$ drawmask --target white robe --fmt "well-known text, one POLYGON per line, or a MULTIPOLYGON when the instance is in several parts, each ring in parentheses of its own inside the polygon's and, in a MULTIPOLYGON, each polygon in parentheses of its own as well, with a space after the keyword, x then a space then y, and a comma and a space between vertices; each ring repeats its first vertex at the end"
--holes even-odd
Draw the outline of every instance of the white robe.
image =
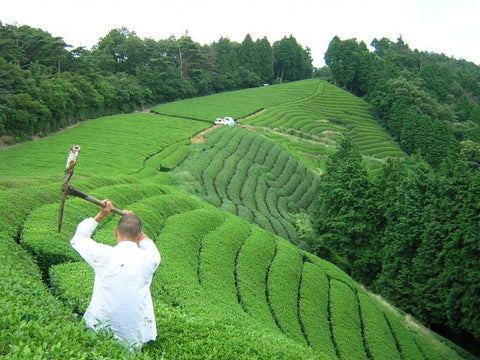
POLYGON ((153 306, 150 291, 150 286, 153 274, 160 263, 160 255, 153 241, 147 238, 142 240, 139 244, 129 241, 122 241, 115 246, 98 243, 91 239, 92 234, 98 224, 93 218, 87 218, 78 225, 76 232, 70 242, 72 246, 87 263, 93 268, 95 275, 92 297, 89 305, 84 315, 87 327, 96 330, 105 328, 113 332, 115 338, 129 346, 139 347, 144 343, 155 339, 157 335, 153 306))

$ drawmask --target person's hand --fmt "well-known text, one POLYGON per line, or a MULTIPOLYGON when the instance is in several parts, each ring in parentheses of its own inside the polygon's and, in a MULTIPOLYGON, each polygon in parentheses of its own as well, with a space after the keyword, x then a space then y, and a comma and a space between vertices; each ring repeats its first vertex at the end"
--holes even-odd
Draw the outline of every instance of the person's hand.
POLYGON ((113 207, 113 206, 112 202, 107 199, 106 199, 101 202, 105 205, 100 210, 100 212, 105 213, 103 214, 108 215, 108 213, 110 213, 113 207))
POLYGON ((113 207, 113 204, 107 199, 102 200, 102 202, 104 205, 104 207, 101 207, 99 212, 95 217, 94 219, 98 222, 99 222, 106 216, 110 213, 113 207))

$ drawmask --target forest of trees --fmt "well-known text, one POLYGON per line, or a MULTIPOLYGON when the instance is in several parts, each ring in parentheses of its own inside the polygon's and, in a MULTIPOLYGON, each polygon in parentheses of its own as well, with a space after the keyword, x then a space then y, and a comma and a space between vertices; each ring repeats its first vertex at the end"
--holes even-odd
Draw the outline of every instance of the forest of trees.
POLYGON ((293 36, 286 37, 271 44, 267 38, 254 40, 247 34, 241 44, 224 37, 209 45, 202 45, 196 42, 187 34, 177 39, 173 36, 165 40, 141 39, 134 32, 124 28, 110 30, 91 50, 81 47, 73 48, 60 37, 55 37, 45 31, 27 26, 5 25, 0 22, 0 137, 6 135, 17 142, 35 135, 43 136, 76 122, 105 115, 122 112, 130 112, 145 106, 179 99, 256 86, 266 83, 293 81, 312 77, 313 69, 310 50, 299 45, 293 36))
POLYGON ((357 280, 431 327, 475 353, 480 354, 480 215, 480 67, 464 60, 458 60, 441 55, 411 50, 401 37, 395 42, 384 39, 372 41, 373 53, 368 50, 366 44, 355 39, 342 40, 334 36, 325 55, 334 83, 369 101, 382 124, 410 156, 405 160, 389 160, 384 167, 380 176, 370 177, 363 166, 361 156, 350 140, 345 140, 336 154, 329 159, 318 196, 313 217, 314 235, 309 236, 310 247, 319 255, 328 258, 343 268, 357 280))

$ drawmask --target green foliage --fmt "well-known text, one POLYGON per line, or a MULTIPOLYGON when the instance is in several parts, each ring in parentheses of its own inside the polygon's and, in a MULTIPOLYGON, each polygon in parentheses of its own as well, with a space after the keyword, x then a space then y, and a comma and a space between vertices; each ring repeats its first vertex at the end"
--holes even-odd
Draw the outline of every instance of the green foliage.
MULTIPOLYGON (((148 105, 241 88, 256 87, 273 80, 273 59, 285 57, 272 48, 267 38, 254 41, 248 34, 241 45, 223 38, 211 45, 201 45, 186 34, 178 39, 173 36, 166 40, 140 39, 135 32, 124 27, 110 30, 90 51, 80 46, 67 51, 68 46, 61 37, 54 37, 45 31, 27 26, 6 25, 0 27, 0 90, 0 134, 26 139, 36 135, 44 136, 82 120, 121 112, 125 113, 144 108, 148 105)), ((291 67, 301 67, 302 71, 285 79, 289 81, 310 78, 313 72, 310 54, 296 45, 301 57, 296 57, 291 67)), ((292 36, 288 39, 296 44, 296 40, 292 36)))
POLYGON ((299 342, 306 343, 299 323, 297 308, 299 281, 302 268, 302 259, 297 249, 289 244, 282 242, 277 242, 275 256, 269 269, 267 286, 269 296, 268 300, 279 327, 285 334, 299 342))
POLYGON ((290 36, 291 37, 286 37, 274 43, 272 48, 275 55, 274 70, 276 77, 276 81, 282 82, 283 81, 294 81, 306 78, 311 77, 313 71, 312 64, 312 60, 310 55, 310 51, 308 48, 304 49, 299 45, 294 37, 290 36))
POLYGON ((377 358, 386 353, 391 354, 391 359, 401 359, 403 354, 402 350, 399 351, 400 345, 396 343, 395 335, 390 327, 390 324, 386 318, 384 313, 377 307, 373 298, 364 294, 360 294, 358 297, 362 311, 362 315, 364 320, 364 330, 365 336, 368 340, 367 345, 372 357, 377 358), (381 339, 374 335, 380 333, 385 334, 381 339))
POLYGON ((242 300, 240 294, 237 290, 236 277, 238 273, 236 266, 237 251, 242 246, 250 232, 249 226, 245 223, 240 223, 237 218, 232 216, 231 219, 226 219, 224 223, 206 236, 202 242, 197 265, 199 280, 204 288, 212 294, 219 303, 227 307, 234 308, 240 304, 242 300))
POLYGON ((361 319, 358 310, 359 309, 354 291, 346 284, 332 278, 329 283, 331 317, 333 334, 340 358, 345 359, 367 359, 368 357, 363 342, 364 341, 361 326, 361 319))
POLYGON ((469 124, 475 127, 480 123, 480 87, 478 82, 479 72, 477 65, 441 55, 411 50, 401 37, 395 43, 385 38, 373 40, 374 53, 369 52, 363 42, 357 43, 356 39, 340 40, 336 35, 331 41, 325 57, 336 83, 350 90, 355 94, 365 96, 391 135, 398 140, 403 149, 409 154, 419 153, 432 165, 437 168, 447 159, 455 159, 458 154, 458 144, 456 140, 472 140, 479 141, 478 134, 471 131, 470 126, 461 126, 469 124))
MULTIPOLYGON (((51 265, 71 261, 78 261, 79 257, 69 244, 70 237, 74 230, 72 226, 88 215, 92 210, 92 205, 84 201, 77 199, 69 200, 64 211, 64 216, 63 221, 66 225, 62 233, 58 233, 58 229, 55 225, 58 220, 58 204, 51 204, 40 207, 33 211, 24 222, 21 242, 24 247, 38 259, 38 264, 43 273, 47 273, 51 265)), ((90 192, 95 197, 99 197, 111 199, 120 208, 129 208, 136 200, 163 193, 162 187, 155 185, 135 185, 131 184, 125 185, 124 184, 98 188, 90 192)))
POLYGON ((266 277, 269 267, 274 255, 275 241, 274 236, 266 234, 258 228, 253 228, 250 235, 246 240, 238 255, 237 265, 238 287, 241 298, 242 305, 246 312, 268 327, 275 328, 276 326, 275 322, 266 299, 266 287, 265 283, 266 277))
POLYGON ((54 290, 54 294, 60 298, 64 304, 71 308, 73 312, 80 314, 84 313, 90 301, 94 277, 93 271, 86 262, 82 262, 65 262, 50 267, 50 281, 54 290), (82 278, 82 282, 78 280, 82 278))
POLYGON ((185 144, 178 146, 172 153, 167 156, 161 161, 160 168, 163 171, 169 171, 173 169, 179 165, 188 155, 190 151, 190 148, 185 144))
MULTIPOLYGON (((305 210, 311 205, 312 198, 305 195, 316 192, 318 182, 314 175, 294 158, 267 139, 253 132, 240 128, 233 128, 225 127, 210 133, 205 144, 195 146, 204 149, 199 151, 192 150, 190 156, 176 169, 176 173, 190 172, 192 176, 203 189, 205 200, 214 205, 238 215, 241 215, 262 227, 292 241, 297 243, 297 236, 292 218, 290 214, 305 210)), ((189 191, 194 192, 199 186, 193 185, 189 191)))
POLYGON ((300 298, 300 313, 306 337, 310 343, 311 347, 317 351, 321 351, 331 359, 337 358, 333 342, 331 337, 329 325, 330 320, 328 314, 329 314, 328 291, 328 279, 323 271, 319 271, 318 267, 309 262, 304 262, 300 298))
MULTIPOLYGON (((301 164, 272 142, 253 132, 242 129, 223 128, 209 133, 206 143, 190 147, 188 158, 168 174, 159 172, 161 164, 168 159, 175 166, 187 152, 186 139, 206 127, 204 122, 147 114, 131 116, 116 116, 85 123, 60 135, 11 148, 1 153, 0 202, 0 249, 4 255, 0 268, 2 296, 0 300, 0 356, 7 358, 89 359, 124 358, 150 359, 155 358, 179 359, 214 358, 257 359, 301 359, 364 358, 369 354, 382 358, 461 358, 449 343, 442 342, 419 324, 406 325, 404 316, 383 306, 342 270, 328 262, 298 249, 283 239, 199 200, 158 183, 166 181, 163 175, 178 176, 175 183, 197 177, 207 186, 196 187, 198 194, 224 199, 220 206, 290 235, 290 228, 277 217, 289 218, 291 212, 311 210, 311 200, 318 189, 318 179, 301 164), (88 302, 92 286, 92 272, 67 245, 79 220, 95 214, 95 206, 78 199, 67 199, 63 233, 56 233, 58 195, 66 149, 78 139, 84 149, 71 184, 100 198, 107 197, 120 207, 131 209, 142 218, 145 232, 155 241, 162 255, 162 262, 153 279, 151 286, 159 336, 138 353, 130 353, 106 334, 97 334, 85 329, 80 316, 88 302), (183 169, 194 155, 190 175, 183 169)), ((443 212, 437 217, 430 205, 421 216, 455 227, 457 237, 449 239, 448 248, 466 249, 476 256, 475 242, 464 243, 465 220, 472 229, 478 221, 475 215, 476 187, 462 177, 475 177, 474 164, 466 162, 456 172, 456 182, 449 184, 445 193, 454 194, 458 204, 455 212, 467 214, 465 218, 448 217, 443 212), (457 201, 468 197, 469 202, 457 201)), ((440 253, 447 260, 444 275, 450 271, 453 277, 445 277, 453 287, 447 313, 454 321, 460 304, 474 321, 476 312, 474 277, 469 278, 466 273, 477 266, 473 258, 463 273, 460 267, 462 252, 450 253, 445 246, 440 253), (463 303, 452 300, 463 291, 467 295, 463 303)), ((440 244, 426 241, 441 228, 429 225, 412 263, 419 268, 413 293, 426 293, 425 306, 439 294, 425 287, 437 283, 435 269, 424 266, 440 244)), ((184 39, 180 44, 193 58, 186 58, 184 75, 199 81, 195 45, 184 39)), ((93 237, 98 241, 112 245, 116 218, 112 215, 100 224, 93 237)), ((356 182, 366 173, 359 171, 359 156, 345 150, 348 166, 338 166, 339 173, 352 167, 356 182)), ((318 82, 307 82, 269 88, 286 94, 294 89, 312 93, 318 82)), ((395 189, 378 186, 395 205, 395 189)), ((429 180, 428 172, 424 168, 421 180, 429 180)), ((392 179, 398 179, 401 173, 392 172, 392 179)), ((307 119, 302 124, 310 128, 307 119)))
POLYGON ((338 84, 355 93, 362 94, 365 90, 365 83, 364 72, 369 71, 373 63, 372 57, 367 48, 364 42, 357 43, 355 39, 350 39, 343 41, 336 35, 331 41, 325 54, 325 61, 331 70, 333 76, 338 84))
POLYGON ((7 359, 18 359, 22 358, 39 359, 57 359, 68 358, 73 359, 104 358, 108 355, 118 358, 133 358, 133 354, 119 346, 111 336, 86 331, 79 318, 70 312, 56 297, 51 294, 43 282, 39 271, 30 255, 2 232, 0 236, 0 246, 3 256, 0 266, 0 290, 2 294, 0 302, 0 357, 7 359))
POLYGON ((169 118, 151 114, 130 114, 112 116, 101 118, 94 121, 83 123, 67 132, 56 134, 50 137, 26 143, 19 150, 9 149, 0 152, 0 173, 17 176, 34 175, 62 174, 65 161, 68 150, 72 144, 80 144, 82 151, 75 172, 75 177, 71 180, 74 186, 76 179, 94 174, 98 176, 107 176, 134 174, 142 169, 151 157, 173 144, 185 140, 205 127, 205 124, 184 120, 173 121, 169 118), (115 161, 108 161, 110 156, 115 156, 115 161), (10 162, 15 162, 15 169, 10 166, 10 162), (105 138, 109 138, 108 147, 105 143, 105 138), (132 146, 126 148, 126 143, 132 146), (167 126, 168 132, 164 131, 167 126))
POLYGON ((438 174, 423 160, 413 157, 405 161, 388 161, 376 182, 370 180, 361 166, 360 157, 350 143, 346 141, 337 153, 330 158, 327 167, 327 173, 323 176, 313 214, 315 233, 307 236, 311 249, 340 266, 355 278, 372 287, 399 307, 435 328, 444 331, 446 326, 458 333, 463 332, 476 336, 475 324, 477 317, 472 309, 479 304, 474 294, 479 285, 470 279, 478 273, 477 250, 473 246, 477 226, 473 209, 475 202, 473 198, 477 192, 478 170, 473 161, 463 161, 453 165, 448 173, 438 174))
POLYGON ((296 82, 241 90, 230 92, 220 93, 213 95, 183 100, 168 103, 157 106, 152 109, 156 113, 179 117, 197 119, 212 122, 218 117, 227 116, 231 116, 235 119, 242 118, 252 114, 268 106, 272 106, 277 105, 297 99, 301 99, 311 94, 317 88, 318 80, 304 80, 296 82))
POLYGON ((375 278, 379 270, 379 264, 376 254, 372 253, 374 248, 378 247, 378 229, 381 223, 379 213, 376 207, 376 190, 361 165, 361 156, 350 140, 346 139, 340 145, 340 149, 329 160, 327 164, 327 172, 322 178, 313 212, 314 224, 318 237, 309 245, 318 254, 327 254, 331 252, 347 261, 347 270, 355 278, 369 285, 375 278))

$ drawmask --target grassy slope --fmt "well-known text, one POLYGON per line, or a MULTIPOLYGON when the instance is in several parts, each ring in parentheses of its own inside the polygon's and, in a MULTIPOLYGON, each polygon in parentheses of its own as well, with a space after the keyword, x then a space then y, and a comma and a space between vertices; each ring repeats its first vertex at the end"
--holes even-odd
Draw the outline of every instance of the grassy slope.
POLYGON ((137 114, 133 115, 121 115, 111 116, 81 123, 75 127, 65 132, 0 151, 0 173, 6 182, 6 175, 18 177, 39 175, 44 176, 51 176, 55 180, 58 176, 62 177, 67 153, 72 144, 79 144, 82 148, 82 152, 76 172, 76 179, 80 176, 111 176, 132 174, 142 169, 145 160, 159 153, 168 146, 188 139, 191 134, 206 128, 209 124, 176 119, 150 114, 137 114))
MULTIPOLYGON (((95 212, 95 207, 78 199, 68 199, 62 234, 56 232, 58 188, 68 147, 77 142, 84 148, 73 180, 76 186, 99 197, 109 196, 119 207, 130 208, 144 218, 145 230, 156 242, 162 254, 163 261, 152 284, 159 336, 155 342, 147 345, 138 358, 280 358, 291 359, 326 358, 363 358, 373 353, 378 358, 391 358, 393 348, 399 358, 455 359, 460 357, 425 329, 407 324, 403 315, 374 298, 336 267, 302 251, 282 239, 165 185, 170 180, 157 171, 173 152, 182 160, 183 150, 167 151, 172 146, 180 146, 190 136, 205 127, 202 123, 149 115, 125 115, 92 121, 48 139, 21 145, 0 153, 0 246, 5 257, 0 266, 1 283, 0 354, 7 358, 126 358, 130 356, 107 335, 96 336, 82 328, 77 314, 85 309, 91 290, 92 273, 68 247, 68 241, 78 220, 95 212), (42 275, 49 276, 56 296, 49 291, 42 281, 42 275), (119 131, 132 125, 139 132, 119 131)), ((97 230, 95 238, 99 241, 111 243, 111 233, 115 224, 113 216, 97 230)))
POLYGON ((244 117, 254 113, 268 106, 274 106, 290 101, 302 99, 312 94, 318 86, 318 82, 308 80, 294 83, 265 87, 247 89, 238 91, 215 94, 215 95, 201 97, 163 104, 153 108, 153 111, 161 114, 198 119, 200 120, 213 122, 218 117, 231 116, 236 119, 244 117))

